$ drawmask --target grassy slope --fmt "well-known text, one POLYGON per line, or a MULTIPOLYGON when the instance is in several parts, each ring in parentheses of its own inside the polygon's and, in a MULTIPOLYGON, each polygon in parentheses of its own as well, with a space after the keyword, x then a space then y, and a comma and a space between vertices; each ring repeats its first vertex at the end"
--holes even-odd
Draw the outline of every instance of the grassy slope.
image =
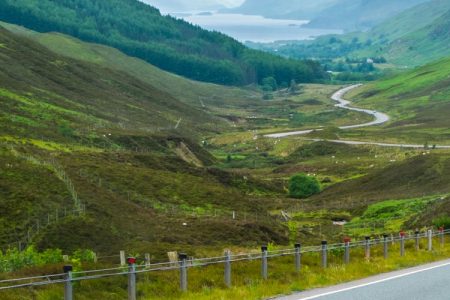
POLYGON ((114 47, 131 56, 139 57, 165 70, 197 80, 229 85, 243 85, 262 82, 265 77, 273 76, 279 82, 289 82, 293 79, 299 82, 309 82, 326 79, 327 75, 318 64, 312 61, 304 62, 296 60, 291 60, 249 49, 235 40, 218 32, 208 31, 179 19, 168 16, 162 16, 156 8, 136 0, 99 0, 95 2, 84 0, 76 0, 60 2, 43 0, 37 1, 5 0, 0 3, 0 20, 25 26, 40 32, 62 32, 89 42, 94 42, 114 47))
POLYGON ((225 102, 229 103, 235 99, 239 100, 259 97, 259 95, 248 90, 205 83, 195 81, 170 73, 166 72, 142 60, 128 56, 116 49, 98 44, 85 43, 75 38, 65 35, 57 33, 39 33, 16 25, 0 22, 2 26, 14 33, 26 36, 38 42, 56 53, 82 61, 93 63, 110 68, 125 72, 136 78, 157 87, 161 90, 170 94, 176 98, 197 107, 202 107, 201 101, 205 104, 221 105, 225 102))
POLYGON ((408 64, 415 66, 448 56, 448 45, 450 41, 450 8, 445 14, 439 17, 436 21, 429 25, 392 42, 388 49, 388 56, 393 61, 399 64, 408 64))
POLYGON ((416 31, 431 24, 439 17, 445 13, 450 7, 450 3, 445 0, 435 0, 430 3, 423 3, 405 11, 375 27, 370 31, 368 35, 376 39, 386 39, 390 41, 400 38, 405 35, 416 31))
POLYGON ((401 66, 419 66, 447 56, 448 34, 448 18, 450 10, 450 2, 442 0, 436 0, 431 2, 418 5, 395 16, 375 27, 366 33, 358 34, 351 34, 346 38, 344 35, 344 40, 349 40, 355 36, 364 41, 371 40, 372 45, 356 51, 350 54, 350 56, 360 56, 364 57, 377 56, 385 56, 389 62, 401 66))
POLYGON ((340 59, 347 57, 353 58, 384 57, 388 60, 388 65, 383 65, 379 67, 413 67, 425 64, 444 57, 448 56, 447 46, 448 42, 448 23, 450 7, 450 2, 443 0, 435 0, 415 6, 388 19, 366 32, 353 32, 342 35, 330 35, 319 37, 312 41, 304 41, 286 45, 281 45, 277 43, 256 47, 260 49, 265 49, 273 52, 275 48, 278 53, 282 53, 288 56, 302 58, 315 57, 319 58, 340 59))
POLYGON ((327 207, 331 207, 340 208, 344 207, 356 209, 367 206, 367 204, 374 203, 378 201, 393 199, 405 199, 419 197, 428 195, 447 193, 450 188, 449 180, 450 176, 450 157, 447 152, 439 154, 419 156, 400 162, 394 163, 390 166, 376 171, 354 180, 349 180, 335 185, 327 189, 321 194, 311 199, 311 203, 320 207, 326 203, 327 207))
POLYGON ((360 29, 368 29, 401 12, 427 0, 398 0, 396 1, 382 0, 362 1, 348 0, 344 0, 321 12, 318 17, 314 18, 308 26, 312 28, 336 28, 343 29, 347 31, 352 31, 360 29))
MULTIPOLYGON (((360 105, 374 108, 386 112, 392 116, 393 120, 382 132, 388 136, 396 135, 402 138, 407 136, 406 140, 414 140, 419 143, 429 142, 443 144, 450 143, 449 121, 448 114, 450 107, 450 91, 449 87, 450 59, 444 59, 403 74, 372 83, 355 90, 350 96, 360 105)), ((374 134, 379 131, 375 130, 374 134)))
MULTIPOLYGON (((87 205, 87 216, 80 218, 65 220, 41 234, 38 241, 40 247, 60 247, 67 249, 86 247, 108 252, 130 245, 135 249, 150 243, 157 249, 156 243, 164 243, 164 251, 174 244, 206 244, 252 242, 267 240, 286 241, 283 229, 270 218, 265 218, 264 199, 246 194, 258 191, 272 193, 273 188, 223 172, 196 167, 182 159, 187 156, 206 165, 214 159, 192 139, 223 126, 217 119, 206 113, 188 106, 156 88, 125 73, 60 56, 34 42, 0 29, 0 92, 1 104, 0 127, 2 168, 10 166, 11 170, 1 176, 2 191, 13 191, 0 196, 2 208, 14 211, 15 223, 10 223, 10 217, 2 216, 2 224, 12 224, 19 229, 28 227, 47 210, 62 209, 71 203, 67 190, 56 176, 48 175, 48 183, 38 181, 50 171, 26 158, 33 158, 41 161, 56 160, 71 179, 82 202, 87 205), (232 209, 251 216, 259 214, 259 219, 232 221, 230 216, 232 209), (178 131, 172 128, 181 115, 183 120, 178 131), (13 187, 12 182, 27 181, 26 185, 13 187), (47 191, 43 186, 54 186, 47 191), (182 222, 187 222, 189 226, 183 227, 182 222)), ((15 237, 4 237, 3 243, 15 241, 15 237)), ((10 227, 2 228, 1 237, 10 227)))

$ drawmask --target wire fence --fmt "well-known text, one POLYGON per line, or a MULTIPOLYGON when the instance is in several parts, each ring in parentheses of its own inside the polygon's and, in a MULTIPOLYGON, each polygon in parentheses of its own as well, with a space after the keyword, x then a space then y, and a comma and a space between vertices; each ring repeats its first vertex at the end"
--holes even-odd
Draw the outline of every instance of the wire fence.
POLYGON ((6 243, 1 245, 0 248, 1 251, 5 251, 16 248, 20 251, 24 250, 28 246, 32 244, 35 237, 43 230, 52 225, 71 217, 78 217, 82 216, 86 213, 86 209, 84 204, 82 204, 80 209, 74 208, 73 207, 56 209, 52 212, 35 219, 30 220, 29 225, 21 235, 17 234, 6 235, 0 236, 0 240, 10 241, 6 243))
POLYGON ((65 300, 73 300, 72 284, 76 282, 121 276, 128 276, 128 291, 129 299, 136 300, 136 275, 162 271, 171 271, 180 270, 180 290, 187 291, 187 270, 191 268, 204 267, 214 265, 224 265, 225 271, 225 282, 227 286, 231 286, 231 264, 239 262, 261 261, 261 273, 264 280, 268 278, 268 260, 280 257, 294 257, 296 271, 300 272, 302 255, 309 253, 319 253, 321 258, 321 267, 326 268, 328 264, 328 254, 334 251, 342 251, 344 255, 344 263, 349 264, 351 249, 363 248, 365 257, 370 257, 370 248, 376 245, 383 245, 384 257, 388 258, 389 245, 398 243, 401 257, 405 255, 405 245, 407 241, 414 241, 416 250, 419 250, 420 242, 426 239, 426 249, 431 252, 436 245, 436 238, 442 247, 445 243, 445 236, 450 235, 450 231, 440 227, 439 231, 413 232, 401 232, 397 235, 385 235, 373 238, 367 237, 363 240, 352 241, 345 237, 344 242, 329 244, 324 240, 321 245, 303 247, 297 243, 294 248, 271 250, 266 246, 261 247, 261 252, 255 252, 236 254, 226 251, 223 256, 189 259, 186 254, 180 253, 176 261, 150 264, 148 260, 140 261, 133 257, 127 258, 127 265, 109 268, 78 271, 73 271, 71 266, 65 266, 63 273, 21 278, 15 278, 0 280, 0 291, 13 289, 46 286, 56 284, 64 284, 65 300))

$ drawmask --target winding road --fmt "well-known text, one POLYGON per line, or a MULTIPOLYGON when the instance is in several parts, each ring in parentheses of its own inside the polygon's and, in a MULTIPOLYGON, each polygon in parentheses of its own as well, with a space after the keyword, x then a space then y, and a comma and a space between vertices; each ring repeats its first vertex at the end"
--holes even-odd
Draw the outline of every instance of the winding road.
MULTIPOLYGON (((351 102, 343 98, 345 94, 354 89, 362 86, 362 84, 358 84, 343 88, 336 92, 332 95, 331 99, 339 103, 334 106, 336 107, 353 111, 362 112, 374 116, 374 121, 367 123, 354 125, 344 126, 339 127, 339 129, 350 129, 366 127, 378 125, 388 122, 391 118, 387 115, 376 111, 358 108, 350 107, 351 102)), ((274 138, 281 138, 290 136, 301 135, 307 134, 316 131, 322 131, 322 128, 315 128, 317 129, 312 129, 300 131, 296 131, 280 133, 271 134, 265 135, 265 137, 274 138)))
MULTIPOLYGON (((343 97, 350 91, 363 85, 361 84, 357 84, 340 89, 332 95, 331 99, 338 102, 334 107, 365 113, 373 116, 374 120, 368 123, 344 126, 338 128, 344 130, 380 125, 389 121, 390 117, 386 114, 377 111, 352 107, 348 105, 352 103, 343 97)), ((350 145, 374 145, 384 147, 417 148, 424 148, 424 145, 412 144, 399 144, 375 142, 352 141, 346 140, 333 140, 313 139, 309 139, 312 141, 325 141, 350 145)), ((315 131, 322 131, 324 128, 318 128, 314 129, 279 133, 268 134, 263 136, 270 138, 283 138, 291 136, 303 135, 311 133, 315 131)), ((450 146, 435 145, 433 148, 438 149, 450 149, 450 146)))

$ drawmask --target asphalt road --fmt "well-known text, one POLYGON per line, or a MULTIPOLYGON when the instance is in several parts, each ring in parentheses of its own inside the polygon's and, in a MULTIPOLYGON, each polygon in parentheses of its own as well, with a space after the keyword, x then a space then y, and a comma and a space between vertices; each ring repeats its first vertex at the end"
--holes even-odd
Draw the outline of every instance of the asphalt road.
MULTIPOLYGON (((365 113, 373 116, 375 118, 372 122, 360 124, 344 126, 338 127, 342 130, 366 127, 379 125, 387 122, 391 119, 388 115, 380 112, 371 110, 356 108, 349 106, 351 102, 343 98, 345 94, 362 85, 360 84, 356 85, 353 85, 339 90, 332 95, 331 99, 339 103, 334 106, 341 108, 365 113)), ((411 148, 416 149, 423 149, 425 145, 411 144, 403 144, 387 143, 371 142, 340 140, 330 140, 310 139, 314 141, 327 141, 337 143, 352 145, 374 145, 383 147, 411 148)), ((317 131, 322 131, 324 128, 318 128, 306 130, 269 134, 265 135, 265 137, 274 138, 282 138, 291 136, 304 135, 317 131)), ((435 149, 450 149, 450 146, 435 145, 435 149)), ((448 299, 450 300, 450 295, 448 299)))
MULTIPOLYGON (((351 145, 374 145, 382 147, 392 147, 405 148, 420 149, 424 149, 424 145, 422 144, 398 144, 390 143, 368 142, 359 141, 341 140, 334 140, 314 139, 307 139, 309 140, 318 142, 319 141, 326 141, 334 143, 344 144, 351 145)), ((436 149, 450 149, 450 146, 436 145, 432 146, 436 149)))
POLYGON ((371 110, 366 109, 356 108, 349 106, 351 103, 350 101, 343 99, 344 95, 353 89, 362 86, 362 83, 357 85, 353 85, 342 89, 338 91, 332 95, 331 99, 339 103, 334 106, 341 108, 353 111, 362 112, 373 116, 374 120, 371 122, 362 124, 346 126, 338 127, 341 129, 346 129, 359 128, 373 126, 382 124, 388 122, 391 118, 386 114, 371 110))
POLYGON ((361 280, 332 287, 308 291, 275 299, 279 300, 308 300, 312 299, 323 300, 450 300, 450 260, 447 260, 418 267, 380 275, 361 280))
MULTIPOLYGON (((366 127, 378 125, 388 122, 391 118, 389 116, 383 113, 371 110, 356 108, 349 106, 351 102, 343 98, 345 94, 354 89, 361 86, 361 84, 353 85, 339 90, 332 95, 331 99, 339 103, 334 106, 344 109, 365 113, 373 116, 375 118, 372 122, 360 124, 338 127, 342 130, 366 127)), ((265 135, 266 137, 273 138, 281 138, 291 136, 308 134, 314 131, 319 131, 324 130, 321 128, 315 128, 317 129, 279 133, 265 135)))

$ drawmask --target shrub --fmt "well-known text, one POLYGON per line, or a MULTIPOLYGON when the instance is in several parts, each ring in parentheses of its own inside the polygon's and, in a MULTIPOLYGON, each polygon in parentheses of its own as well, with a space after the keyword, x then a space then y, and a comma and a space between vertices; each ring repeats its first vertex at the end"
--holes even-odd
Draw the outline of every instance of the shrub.
POLYGON ((441 227, 442 226, 446 229, 450 229, 450 216, 441 216, 433 220, 433 225, 437 227, 441 227))
POLYGON ((294 176, 290 178, 289 185, 289 193, 290 197, 297 198, 306 198, 311 196, 320 192, 321 188, 320 189, 320 184, 316 178, 302 173, 294 176))

